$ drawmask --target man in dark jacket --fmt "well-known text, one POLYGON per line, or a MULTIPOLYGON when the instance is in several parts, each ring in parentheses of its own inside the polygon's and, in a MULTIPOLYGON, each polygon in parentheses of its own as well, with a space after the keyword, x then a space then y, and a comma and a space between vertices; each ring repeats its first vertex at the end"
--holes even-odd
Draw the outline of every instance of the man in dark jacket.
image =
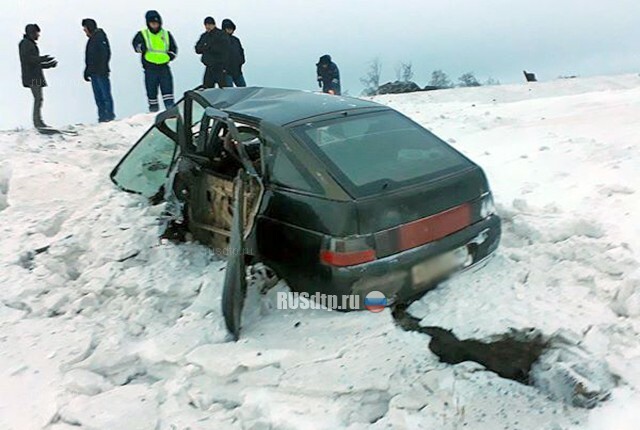
POLYGON ((25 29, 25 33, 22 40, 19 44, 19 52, 21 64, 22 83, 25 88, 30 88, 34 98, 33 115, 33 123, 36 128, 44 128, 48 127, 43 121, 41 112, 43 103, 43 88, 47 86, 43 73, 43 69, 53 68, 57 66, 57 61, 53 57, 46 55, 41 57, 37 43, 40 35, 40 29, 37 24, 28 24, 25 29))
POLYGON ((236 30, 236 25, 229 18, 222 21, 222 29, 229 35, 230 45, 229 57, 226 69, 226 86, 231 87, 235 86, 238 87, 246 87, 246 82, 242 72, 242 67, 245 63, 245 54, 240 39, 233 34, 236 30))
POLYGON ((159 112, 158 87, 162 94, 165 108, 169 110, 174 104, 173 79, 169 63, 175 59, 178 51, 178 47, 171 33, 163 28, 160 14, 154 10, 146 12, 146 19, 147 27, 138 32, 134 38, 132 43, 135 51, 141 55, 141 59, 145 74, 145 82, 150 112, 159 112))
POLYGON ((101 29, 97 27, 96 21, 90 18, 87 18, 82 21, 82 26, 86 35, 89 39, 86 46, 84 78, 86 82, 91 82, 95 100, 98 110, 98 118, 99 122, 108 122, 115 119, 114 106, 111 91, 109 62, 111 57, 111 52, 109 42, 106 33, 101 29))
POLYGON ((319 86, 322 88, 324 93, 335 95, 341 95, 340 73, 338 67, 332 60, 330 55, 323 55, 317 64, 317 78, 319 86))
POLYGON ((204 88, 214 88, 216 84, 222 89, 225 85, 225 72, 229 56, 230 42, 226 34, 221 30, 216 27, 215 20, 211 17, 207 17, 204 22, 206 32, 202 34, 195 47, 195 52, 202 56, 201 61, 206 67, 203 82, 204 88))

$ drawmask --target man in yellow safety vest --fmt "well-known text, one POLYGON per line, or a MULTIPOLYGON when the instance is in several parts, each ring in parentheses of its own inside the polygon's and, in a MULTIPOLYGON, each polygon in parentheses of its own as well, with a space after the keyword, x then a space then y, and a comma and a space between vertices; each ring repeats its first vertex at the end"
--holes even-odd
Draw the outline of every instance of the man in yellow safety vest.
POLYGON ((162 19, 158 11, 152 10, 146 13, 147 27, 138 32, 133 40, 134 50, 141 55, 141 59, 145 74, 145 82, 150 112, 159 112, 158 88, 160 88, 165 108, 168 109, 174 105, 173 79, 169 63, 176 58, 178 47, 171 33, 162 27, 162 19))

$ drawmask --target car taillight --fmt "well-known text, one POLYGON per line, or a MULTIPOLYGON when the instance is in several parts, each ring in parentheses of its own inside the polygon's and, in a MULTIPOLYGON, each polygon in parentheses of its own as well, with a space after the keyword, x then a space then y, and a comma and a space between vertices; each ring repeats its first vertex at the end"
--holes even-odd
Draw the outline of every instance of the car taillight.
POLYGON ((347 238, 327 238, 324 249, 320 253, 320 259, 322 263, 332 266, 341 267, 353 266, 374 261, 377 257, 376 252, 372 243, 372 237, 362 236, 347 238))
POLYGON ((480 215, 482 219, 488 218, 488 217, 496 214, 496 210, 493 198, 491 193, 485 193, 481 198, 480 215))

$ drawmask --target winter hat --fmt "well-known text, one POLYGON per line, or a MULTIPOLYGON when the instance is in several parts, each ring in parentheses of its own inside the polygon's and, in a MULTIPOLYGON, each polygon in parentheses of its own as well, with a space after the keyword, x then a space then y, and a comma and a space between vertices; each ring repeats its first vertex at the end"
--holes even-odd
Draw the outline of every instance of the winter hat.
POLYGON ((149 10, 146 14, 145 16, 147 24, 154 22, 156 22, 162 25, 162 19, 159 13, 155 10, 149 10))
POLYGON ((205 18, 204 23, 206 25, 215 25, 216 23, 214 18, 210 16, 209 16, 205 18))
POLYGON ((40 32, 41 31, 39 26, 36 24, 28 24, 25 28, 25 34, 30 37, 31 37, 35 36, 35 34, 40 32))
POLYGON ((331 64, 332 60, 331 56, 327 54, 320 57, 318 65, 327 65, 331 64))
POLYGON ((222 28, 223 30, 230 29, 235 31, 236 30, 236 26, 232 20, 228 19, 224 19, 222 23, 222 28))
POLYGON ((97 24, 95 20, 90 18, 86 18, 82 20, 82 27, 85 27, 89 32, 91 34, 95 33, 95 32, 97 28, 97 24))

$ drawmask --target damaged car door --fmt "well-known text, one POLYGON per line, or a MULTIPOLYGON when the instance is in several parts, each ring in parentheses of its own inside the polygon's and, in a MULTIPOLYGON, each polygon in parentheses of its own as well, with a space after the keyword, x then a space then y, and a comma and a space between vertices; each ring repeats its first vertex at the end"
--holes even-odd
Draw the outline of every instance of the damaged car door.
POLYGON ((247 246, 247 241, 253 230, 263 193, 262 180, 254 165, 260 161, 260 139, 258 130, 247 126, 238 127, 226 112, 207 107, 202 120, 199 133, 195 143, 196 153, 184 157, 189 159, 189 174, 191 185, 188 195, 188 210, 189 228, 196 238, 227 258, 222 305, 226 324, 228 329, 235 339, 239 337, 242 311, 247 287, 247 273, 246 260, 253 254, 247 246), (254 160, 249 154, 246 146, 251 146, 254 160), (257 158, 255 149, 258 145, 257 158))
POLYGON ((234 180, 234 195, 233 216, 230 241, 228 247, 228 254, 222 296, 222 309, 226 327, 236 341, 240 338, 241 319, 247 292, 247 273, 244 249, 244 211, 243 196, 245 192, 245 186, 248 179, 246 172, 242 169, 234 180))
POLYGON ((178 130, 181 125, 179 117, 173 112, 168 112, 164 115, 159 116, 155 124, 131 149, 110 174, 111 180, 120 188, 125 191, 142 195, 150 199, 161 201, 165 183, 170 170, 178 156, 178 130))

